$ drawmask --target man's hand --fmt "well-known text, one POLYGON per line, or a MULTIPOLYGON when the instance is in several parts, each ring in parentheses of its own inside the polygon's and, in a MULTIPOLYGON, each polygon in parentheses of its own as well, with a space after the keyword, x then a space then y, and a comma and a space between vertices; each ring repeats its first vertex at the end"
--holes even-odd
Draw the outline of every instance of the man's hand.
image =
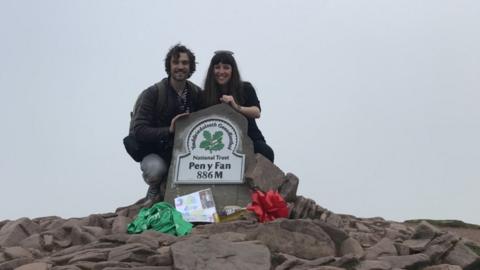
POLYGON ((169 128, 169 132, 172 133, 174 133, 175 129, 175 124, 176 120, 180 118, 189 114, 190 113, 182 113, 177 115, 172 119, 171 124, 169 128))
POLYGON ((222 97, 220 97, 220 101, 223 103, 229 104, 233 108, 238 111, 240 110, 240 106, 236 103, 234 97, 230 95, 222 95, 222 97))

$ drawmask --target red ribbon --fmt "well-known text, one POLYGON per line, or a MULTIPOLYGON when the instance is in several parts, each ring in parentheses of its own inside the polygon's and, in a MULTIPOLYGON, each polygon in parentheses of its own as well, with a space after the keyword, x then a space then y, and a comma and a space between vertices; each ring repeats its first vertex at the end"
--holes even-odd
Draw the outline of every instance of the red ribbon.
POLYGON ((253 192, 251 196, 252 200, 251 204, 247 206, 247 209, 254 212, 257 216, 260 222, 272 221, 277 218, 288 218, 289 214, 289 210, 287 205, 285 201, 281 195, 276 191, 271 190, 266 193, 258 190, 253 192))

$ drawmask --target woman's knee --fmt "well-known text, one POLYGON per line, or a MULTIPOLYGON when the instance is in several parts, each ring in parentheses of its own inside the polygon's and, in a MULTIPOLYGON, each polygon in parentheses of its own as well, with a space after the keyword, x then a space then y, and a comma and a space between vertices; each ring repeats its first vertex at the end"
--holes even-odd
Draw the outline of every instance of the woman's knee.
POLYGON ((274 152, 272 148, 264 142, 262 141, 254 141, 254 152, 257 153, 261 154, 268 159, 273 163, 274 161, 274 152))

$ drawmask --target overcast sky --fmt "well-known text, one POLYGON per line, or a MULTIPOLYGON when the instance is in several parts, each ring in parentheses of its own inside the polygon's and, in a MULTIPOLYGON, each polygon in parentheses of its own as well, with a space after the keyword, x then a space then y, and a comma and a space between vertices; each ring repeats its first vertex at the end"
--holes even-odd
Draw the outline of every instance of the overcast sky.
POLYGON ((257 123, 275 152, 277 165, 286 172, 292 172, 300 178, 299 194, 313 199, 320 205, 334 212, 364 217, 378 216, 397 221, 414 218, 457 219, 480 224, 478 194, 480 187, 480 1, 357 1, 287 1, 283 0, 207 1, 19 1, 1 0, 0 5, 0 220, 55 215, 67 218, 114 211, 118 207, 130 204, 145 195, 147 188, 141 177, 139 167, 125 152, 121 141, 128 131, 129 113, 139 92, 165 77, 163 60, 169 48, 179 41, 191 48, 197 56, 198 68, 191 80, 202 86, 213 51, 223 49, 233 50, 243 78, 254 85, 262 105, 262 117, 257 123))

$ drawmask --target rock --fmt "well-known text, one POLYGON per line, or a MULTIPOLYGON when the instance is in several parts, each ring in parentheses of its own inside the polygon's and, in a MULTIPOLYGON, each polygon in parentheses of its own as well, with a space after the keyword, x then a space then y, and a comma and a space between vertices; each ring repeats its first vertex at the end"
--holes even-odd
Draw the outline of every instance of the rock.
POLYGON ((71 229, 73 227, 78 227, 87 226, 88 224, 88 218, 81 218, 83 219, 77 218, 71 218, 67 220, 66 220, 61 227, 67 230, 71 229))
POLYGON ((193 228, 192 234, 197 235, 201 234, 202 235, 210 235, 229 232, 233 232, 249 234, 258 229, 262 224, 255 221, 251 221, 237 220, 239 221, 226 222, 222 223, 214 224, 199 225, 193 228))
POLYGON ((105 270, 173 270, 173 268, 169 266, 137 266, 133 267, 129 267, 127 268, 121 267, 109 267, 103 269, 105 270))
POLYGON ((421 270, 462 270, 461 266, 455 265, 442 264, 440 265, 429 266, 421 270))
POLYGON ((379 262, 380 261, 386 262, 391 264, 393 268, 398 268, 415 269, 423 267, 428 265, 430 260, 428 256, 424 254, 420 253, 419 254, 400 256, 383 256, 378 258, 379 262))
POLYGON ((293 202, 296 200, 297 196, 297 191, 299 183, 299 181, 298 177, 291 173, 287 173, 285 177, 283 182, 278 189, 279 192, 285 200, 287 202, 293 202))
POLYGON ((355 225, 358 231, 363 232, 368 232, 366 233, 372 232, 367 226, 360 222, 355 222, 355 225))
POLYGON ((113 224, 102 215, 98 214, 93 214, 89 216, 88 215, 86 222, 86 224, 87 226, 98 227, 105 229, 111 229, 112 225, 113 224))
POLYGON ((68 265, 66 266, 56 266, 51 269, 54 270, 84 270, 78 267, 79 266, 72 265, 68 265))
POLYGON ((41 250, 42 248, 41 238, 39 233, 35 233, 24 239, 18 244, 21 246, 27 248, 31 248, 41 250))
POLYGON ((373 260, 363 260, 365 261, 361 261, 357 267, 356 266, 355 270, 391 270, 391 264, 387 262, 383 261, 373 260))
POLYGON ((149 237, 156 240, 157 244, 161 246, 170 245, 178 240, 178 238, 169 234, 167 234, 152 230, 146 230, 148 231, 144 231, 141 235, 144 236, 149 237))
POLYGON ((86 269, 84 270, 89 270, 93 269, 93 268, 96 263, 97 262, 82 261, 78 261, 80 262, 75 262, 75 264, 72 264, 78 267, 83 270, 86 269))
POLYGON ((178 270, 209 269, 213 270, 218 269, 261 269, 270 270, 270 252, 264 245, 250 241, 244 242, 231 242, 220 240, 214 240, 198 236, 193 236, 189 238, 175 243, 171 246, 171 250, 174 264, 174 268, 178 270))
POLYGON ((340 256, 345 256, 343 255, 351 254, 359 258, 364 256, 365 253, 358 241, 352 238, 346 238, 348 239, 344 240, 340 246, 339 253, 340 256))
POLYGON ((110 269, 115 268, 130 268, 131 266, 129 263, 112 261, 106 261, 102 262, 99 262, 94 264, 92 270, 102 270, 110 268, 110 269))
POLYGON ((8 247, 3 250, 5 256, 8 260, 20 258, 28 258, 33 259, 33 257, 32 253, 28 250, 22 247, 17 246, 15 247, 8 247))
POLYGON ((144 206, 141 204, 133 204, 128 206, 122 207, 120 207, 115 210, 115 212, 118 216, 122 216, 127 217, 131 219, 135 218, 140 210, 144 206))
POLYGON ((149 247, 145 245, 137 243, 133 243, 131 244, 126 244, 112 249, 108 256, 108 261, 131 262, 145 262, 147 258, 155 254, 155 251, 149 247))
POLYGON ((42 219, 39 223, 42 228, 42 231, 47 231, 54 230, 60 228, 64 225, 67 220, 63 219, 59 217, 54 216, 46 219, 42 219))
POLYGON ((412 234, 411 229, 409 229, 406 225, 399 223, 393 222, 389 224, 388 228, 403 234, 411 235, 412 234))
POLYGON ((326 221, 327 223, 337 227, 342 227, 342 220, 340 216, 333 213, 330 213, 326 219, 326 221))
POLYGON ((112 233, 126 233, 127 231, 128 224, 132 222, 132 219, 126 216, 119 215, 114 219, 111 230, 112 233))
POLYGON ((322 228, 323 231, 325 231, 338 247, 350 236, 343 230, 339 228, 327 223, 320 220, 314 220, 313 222, 318 226, 322 228))
POLYGON ((278 191, 280 187, 285 181, 285 176, 284 172, 261 154, 255 154, 256 163, 252 171, 246 173, 245 177, 247 182, 252 189, 258 189, 264 192, 271 190, 278 191))
POLYGON ((50 268, 48 264, 46 263, 41 262, 37 262, 35 263, 31 263, 23 265, 17 268, 14 269, 16 270, 47 270, 50 268))
POLYGON ((131 235, 130 235, 126 233, 114 233, 116 234, 107 235, 103 236, 98 239, 98 241, 103 242, 107 242, 119 244, 124 244, 127 242, 131 235))
POLYGON ((2 263, 6 261, 7 261, 7 259, 4 254, 5 253, 0 252, 0 263, 2 263))
POLYGON ((302 196, 297 196, 293 204, 293 206, 289 207, 290 209, 290 218, 293 219, 305 219, 303 218, 319 219, 323 213, 325 213, 327 210, 317 205, 314 200, 306 198, 302 196))
POLYGON ((35 223, 27 218, 22 218, 15 221, 11 221, 5 224, 0 230, 0 246, 6 247, 9 246, 16 246, 19 242, 33 234, 39 232, 40 226, 35 223))
MULTIPOLYGON (((276 256, 283 262, 274 269, 277 270, 302 270, 317 269, 330 263, 335 262, 335 258, 332 256, 324 257, 313 260, 307 260, 296 257, 291 255, 281 253, 276 256)), ((336 267, 333 269, 342 269, 336 267)), ((333 266, 328 266, 331 267, 333 266)))
POLYGON ((0 264, 0 270, 12 270, 23 265, 28 264, 33 262, 33 259, 29 258, 18 258, 16 259, 11 260, 1 263, 0 264))
POLYGON ((454 247, 448 254, 443 261, 445 263, 454 265, 458 265, 464 269, 464 270, 468 270, 472 269, 473 270, 480 269, 480 259, 478 255, 465 245, 463 241, 459 241, 454 247))
MULTIPOLYGON (((397 254, 401 256, 406 255, 410 255, 410 248, 406 246, 401 243, 394 243, 394 245, 397 251, 397 254)), ((429 254, 425 253, 426 254, 430 256, 429 254)))
POLYGON ((140 243, 145 245, 154 250, 155 248, 156 250, 159 246, 159 245, 158 241, 155 238, 146 236, 147 235, 138 234, 140 235, 131 235, 127 242, 126 241, 127 244, 132 243, 140 243))
POLYGON ((350 232, 349 235, 353 238, 357 240, 363 246, 361 247, 367 248, 371 247, 378 243, 381 239, 381 238, 376 235, 371 233, 359 232, 350 232))
POLYGON ((310 199, 305 198, 301 196, 297 196, 292 207, 288 207, 290 208, 290 218, 293 219, 307 218, 307 214, 306 213, 310 210, 308 210, 311 205, 312 204, 310 199))
POLYGON ((431 240, 429 239, 410 239, 405 241, 402 243, 412 251, 412 253, 417 253, 425 251, 426 248, 428 244, 431 240))
POLYGON ((463 239, 464 245, 466 246, 476 254, 479 256, 480 256, 480 244, 476 242, 467 239, 463 239))
POLYGON ((237 242, 246 241, 247 239, 247 238, 246 234, 233 232, 224 232, 226 233, 221 233, 210 236, 210 239, 215 240, 225 240, 231 242, 237 242))
POLYGON ((351 269, 355 267, 360 263, 359 258, 351 254, 348 254, 341 257, 330 265, 340 267, 348 269, 351 269))
POLYGON ((459 238, 455 235, 449 232, 447 232, 437 237, 430 241, 424 252, 425 254, 429 256, 432 262, 437 264, 440 263, 442 259, 447 252, 447 251, 451 250, 454 245, 459 241, 459 238))
POLYGON ((64 252, 57 255, 52 256, 50 259, 51 262, 56 265, 61 265, 69 263, 72 264, 75 262, 89 261, 94 262, 102 261, 106 260, 107 255, 110 249, 103 249, 79 247, 75 249, 71 249, 69 252, 64 252))
POLYGON ((3 226, 12 221, 8 220, 2 220, 4 221, 0 221, 0 231, 3 227, 3 226))
POLYGON ((53 235, 48 234, 44 234, 42 237, 43 246, 45 250, 50 251, 52 251, 54 248, 54 239, 53 235))
POLYGON ((403 241, 409 239, 413 233, 413 230, 408 228, 408 227, 403 224, 393 222, 393 223, 389 224, 387 228, 385 228, 385 236, 393 241, 403 241))
POLYGON ((157 250, 158 255, 153 255, 147 258, 147 263, 148 265, 161 266, 168 266, 173 264, 173 261, 170 247, 163 247, 157 250))
POLYGON ((98 227, 83 226, 79 226, 75 224, 75 225, 64 226, 64 229, 69 233, 69 237, 71 240, 71 244, 76 245, 87 244, 96 241, 98 237, 99 238, 104 235, 104 230, 98 227))
POLYGON ((433 239, 436 235, 440 234, 440 231, 435 227, 429 223, 425 221, 422 221, 415 229, 415 231, 412 237, 412 239, 433 239))
POLYGON ((292 255, 304 259, 315 259, 320 257, 331 256, 335 256, 335 245, 328 235, 322 228, 310 220, 291 220, 281 219, 273 222, 264 224, 257 229, 252 235, 249 235, 249 239, 255 239, 260 241, 269 247, 270 251, 275 252, 279 252, 292 255))
POLYGON ((86 261, 91 262, 97 262, 106 261, 108 257, 108 254, 109 250, 107 249, 92 249, 90 250, 86 250, 79 253, 74 256, 68 262, 68 264, 73 264, 77 262, 82 262, 86 261))
POLYGON ((98 238, 106 234, 107 230, 104 229, 100 227, 94 226, 82 226, 81 229, 86 232, 91 234, 92 235, 96 238, 98 238))
POLYGON ((366 254, 365 258, 368 259, 375 259, 381 256, 397 256, 397 250, 391 239, 385 238, 383 238, 383 239, 373 246, 365 250, 366 254))

